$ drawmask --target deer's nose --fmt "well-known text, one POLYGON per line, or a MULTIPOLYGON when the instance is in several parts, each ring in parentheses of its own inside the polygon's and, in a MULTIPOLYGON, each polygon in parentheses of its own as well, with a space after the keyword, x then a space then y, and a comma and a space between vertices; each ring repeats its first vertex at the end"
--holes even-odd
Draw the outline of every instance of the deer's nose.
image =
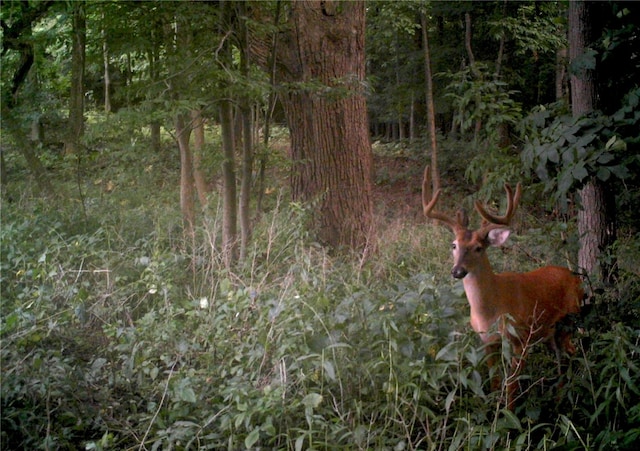
POLYGON ((451 273, 453 277, 457 279, 461 279, 465 277, 468 273, 466 269, 465 268, 456 266, 452 269, 451 273))

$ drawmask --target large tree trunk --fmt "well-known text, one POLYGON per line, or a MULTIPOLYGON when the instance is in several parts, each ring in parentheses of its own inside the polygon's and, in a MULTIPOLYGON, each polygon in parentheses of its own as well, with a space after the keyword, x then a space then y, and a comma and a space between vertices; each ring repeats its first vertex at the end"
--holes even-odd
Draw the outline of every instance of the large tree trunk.
POLYGON ((65 143, 65 154, 75 154, 79 151, 80 140, 83 134, 84 128, 84 81, 85 59, 86 35, 86 10, 84 1, 73 2, 72 53, 71 86, 69 105, 69 112, 67 136, 65 143))
POLYGON ((292 166, 291 182, 293 199, 314 205, 314 225, 320 241, 334 247, 345 246, 363 249, 367 244, 373 229, 371 188, 372 157, 363 84, 365 73, 365 49, 364 45, 365 7, 364 2, 304 1, 292 2, 289 18, 290 23, 289 34, 284 36, 279 47, 281 77, 287 82, 301 84, 293 87, 284 95, 283 102, 290 129, 292 166))
MULTIPOLYGON (((12 75, 9 93, 3 90, 0 103, 1 109, 0 119, 1 118, 3 131, 8 132, 13 136, 16 145, 23 154, 27 163, 27 167, 33 176, 41 192, 48 195, 56 195, 44 168, 27 137, 26 133, 23 129, 21 121, 16 112, 20 104, 19 97, 19 91, 26 79, 34 62, 34 54, 32 34, 32 24, 46 13, 54 2, 49 1, 38 3, 31 6, 26 2, 21 4, 24 14, 20 20, 16 21, 9 27, 3 22, 3 39, 4 51, 11 49, 16 51, 20 56, 16 70, 12 75)), ((6 169, 2 156, 2 183, 6 185, 6 169)))
MULTIPOLYGON (((2 108, 2 118, 3 128, 11 134, 14 140, 16 145, 23 155, 26 161, 28 169, 34 178, 40 192, 45 195, 51 196, 55 196, 55 191, 46 173, 45 169, 34 150, 33 144, 28 140, 26 132, 23 129, 18 119, 14 118, 14 111, 7 106, 2 108)), ((6 180, 3 175, 3 182, 6 180)))
MULTIPOLYGON (((602 254, 616 239, 615 212, 612 196, 608 195, 608 191, 604 183, 595 177, 591 177, 579 192, 581 207, 577 217, 580 246, 578 257, 578 265, 586 274, 595 276, 597 280, 607 283, 613 281, 615 265, 609 259, 600 258, 602 254)), ((569 1, 569 58, 571 62, 579 61, 594 41, 596 37, 592 26, 594 18, 589 12, 596 2, 586 2, 581 0, 569 1)), ((571 98, 572 114, 577 117, 590 113, 597 108, 597 87, 594 69, 584 64, 573 64, 575 68, 571 75, 571 98)))

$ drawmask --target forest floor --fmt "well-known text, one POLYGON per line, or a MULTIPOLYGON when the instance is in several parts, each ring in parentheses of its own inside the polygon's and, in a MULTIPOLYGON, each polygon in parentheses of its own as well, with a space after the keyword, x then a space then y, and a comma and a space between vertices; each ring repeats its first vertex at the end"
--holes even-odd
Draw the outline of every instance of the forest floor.
POLYGON ((421 195, 422 173, 423 167, 415 160, 407 157, 374 155, 374 172, 373 199, 376 212, 388 219, 398 219, 402 218, 413 223, 419 223, 424 222, 421 209, 421 195))

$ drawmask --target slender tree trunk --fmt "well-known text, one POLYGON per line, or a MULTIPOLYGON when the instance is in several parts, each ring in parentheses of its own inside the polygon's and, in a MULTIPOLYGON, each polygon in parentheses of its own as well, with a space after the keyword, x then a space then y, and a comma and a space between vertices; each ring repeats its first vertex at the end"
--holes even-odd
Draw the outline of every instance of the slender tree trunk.
POLYGON ((410 145, 414 141, 415 137, 415 99, 413 93, 411 95, 410 107, 409 122, 409 141, 410 145))
POLYGON ((191 151, 189 143, 191 132, 191 127, 184 114, 178 113, 175 120, 175 126, 176 134, 180 155, 180 206, 184 225, 185 235, 191 238, 194 238, 195 217, 194 196, 193 171, 193 163, 191 151))
MULTIPOLYGON (((275 31, 272 36, 267 68, 269 72, 269 84, 271 88, 269 92, 267 105, 264 116, 263 139, 262 151, 258 153, 259 166, 258 171, 257 193, 258 193, 256 210, 258 214, 261 212, 265 189, 265 176, 268 159, 268 153, 271 130, 271 122, 276 102, 275 86, 276 80, 276 55, 278 51, 278 40, 279 32, 275 31)), ((278 0, 276 4, 276 9, 274 19, 274 23, 276 27, 279 25, 280 19, 281 5, 282 1, 278 0)), ((251 51, 251 41, 249 50, 251 51)))
POLYGON ((6 165, 5 161, 4 154, 1 147, 0 148, 0 194, 4 195, 6 189, 7 183, 7 176, 6 165))
MULTIPOLYGON (((130 87, 132 84, 133 73, 132 66, 131 52, 126 52, 126 66, 125 75, 125 86, 130 87)), ((131 107, 130 89, 126 89, 126 103, 127 107, 131 107)))
MULTIPOLYGON (((465 46, 468 56, 470 69, 477 80, 482 80, 482 75, 476 64, 475 57, 472 48, 472 22, 470 13, 466 12, 465 15, 465 46)), ((477 142, 482 126, 480 118, 476 119, 474 134, 474 141, 477 142)), ((477 108, 482 103, 478 93, 478 97, 476 101, 477 108)))
POLYGON ((223 179, 224 185, 223 190, 223 251, 225 260, 225 264, 229 267, 235 264, 237 251, 237 193, 236 180, 235 157, 234 146, 235 144, 233 122, 233 114, 231 102, 226 99, 220 102, 220 119, 224 160, 222 165, 223 179))
POLYGON ((440 188, 440 180, 438 164, 437 139, 435 121, 435 112, 433 94, 433 81, 431 69, 431 60, 428 35, 428 24, 426 15, 423 11, 421 15, 422 39, 424 56, 424 63, 426 86, 427 123, 428 127, 429 138, 431 174, 434 193, 440 188))
POLYGON ((191 110, 191 123, 194 135, 194 142, 192 155, 193 157, 193 175, 197 194, 202 210, 206 210, 208 203, 208 191, 204 175, 202 171, 202 155, 204 151, 205 141, 205 121, 201 110, 191 110))
MULTIPOLYGON (((505 34, 503 29, 500 34, 498 56, 497 54, 494 76, 495 81, 499 80, 501 74, 501 70, 504 56, 505 42, 505 34)), ((503 0, 502 17, 506 17, 506 12, 507 0, 503 0)))
MULTIPOLYGON (((222 202, 222 249, 224 261, 227 268, 233 267, 238 259, 237 251, 238 245, 237 231, 238 211, 235 152, 236 144, 231 86, 226 86, 226 94, 219 102, 219 116, 222 140, 223 161, 222 166, 223 189, 222 202)), ((222 24, 233 24, 238 15, 236 9, 237 5, 232 2, 222 2, 222 24)), ((223 65, 231 66, 233 59, 231 44, 227 40, 220 50, 219 55, 223 65)), ((219 30, 225 34, 227 30, 219 30)))
POLYGON ((472 47, 472 22, 470 13, 466 11, 465 16, 465 47, 469 61, 470 68, 476 78, 480 80, 481 76, 478 70, 476 64, 475 58, 472 47))
POLYGON ((80 142, 84 129, 84 81, 85 59, 86 35, 86 14, 84 1, 78 1, 73 3, 73 7, 72 15, 73 19, 72 36, 72 57, 71 80, 71 87, 69 103, 69 112, 67 136, 65 142, 65 154, 77 154, 79 150, 80 142))
MULTIPOLYGON (((579 190, 581 208, 577 216, 580 239, 580 247, 578 255, 578 265, 586 274, 595 276, 597 280, 610 284, 615 278, 615 262, 601 256, 616 239, 615 214, 614 200, 605 184, 596 177, 590 177, 583 188, 579 190)), ((590 13, 594 3, 581 0, 569 1, 569 58, 571 62, 579 60, 594 42, 596 37, 593 27, 594 18, 590 13)), ((571 75, 571 101, 572 113, 576 118, 590 113, 597 108, 597 86, 594 68, 589 68, 584 64, 575 64, 576 69, 571 75)))
POLYGON ((105 18, 104 13, 102 18, 103 22, 102 34, 103 46, 103 53, 104 75, 104 109, 106 113, 110 113, 112 109, 111 106, 110 86, 111 84, 109 64, 109 52, 106 31, 106 25, 104 24, 105 18))
MULTIPOLYGON (((243 139, 242 154, 241 185, 239 211, 240 237, 240 260, 244 261, 246 256, 251 234, 250 207, 251 192, 253 169, 253 115, 251 98, 246 96, 241 100, 242 134, 243 139)), ((240 3, 239 7, 240 9, 239 15, 243 18, 240 24, 240 61, 241 73, 247 80, 250 76, 249 45, 248 32, 245 18, 247 14, 245 3, 240 3)))
MULTIPOLYGON (((160 44, 164 33, 162 24, 159 20, 155 20, 151 32, 150 41, 151 39, 150 48, 148 52, 149 66, 149 77, 152 83, 155 84, 159 82, 159 73, 158 64, 160 49, 160 44)), ((161 126, 158 120, 155 119, 151 121, 150 125, 151 147, 154 152, 158 153, 161 149, 161 126)))
POLYGON ((286 93, 283 102, 291 134, 292 175, 291 182, 293 199, 314 205, 313 221, 319 241, 334 247, 346 246, 351 248, 366 249, 373 230, 371 173, 372 175, 372 157, 363 84, 365 73, 365 49, 364 44, 365 2, 297 1, 290 5, 290 34, 283 38, 280 55, 282 77, 285 82, 307 84, 311 82, 323 84, 320 90, 293 89, 286 93))
MULTIPOLYGON (((195 237, 195 200, 194 177, 193 158, 190 143, 190 139, 192 131, 192 123, 189 115, 181 108, 176 105, 175 122, 175 133, 180 155, 180 203, 185 237, 193 241, 195 237)), ((174 29, 175 44, 171 51, 176 55, 190 55, 191 36, 190 27, 176 19, 174 29)), ((171 96, 176 103, 183 99, 183 91, 186 85, 186 81, 179 77, 169 78, 168 84, 171 96)), ((176 69, 182 69, 179 65, 176 69)))
POLYGON ((556 53, 556 61, 555 84, 555 96, 557 101, 564 100, 568 101, 567 96, 569 91, 567 84, 567 48, 559 48, 556 53))
POLYGON ((243 138, 241 186, 239 212, 240 235, 241 240, 240 245, 240 260, 243 262, 246 256, 251 234, 250 207, 251 190, 253 169, 253 125, 251 108, 248 105, 244 105, 242 113, 243 119, 243 138))

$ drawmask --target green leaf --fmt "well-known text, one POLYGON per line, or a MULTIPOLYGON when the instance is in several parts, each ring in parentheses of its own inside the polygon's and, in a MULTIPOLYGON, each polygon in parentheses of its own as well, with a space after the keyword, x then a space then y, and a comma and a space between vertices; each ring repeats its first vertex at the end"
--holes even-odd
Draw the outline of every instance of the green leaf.
POLYGON ((581 181, 585 179, 589 175, 588 172, 581 162, 573 168, 572 173, 575 180, 581 181))
POLYGON ((254 445, 255 445, 259 438, 259 433, 260 431, 258 427, 255 427, 247 436, 244 441, 245 447, 247 449, 252 449, 254 445))
POLYGON ((575 160, 575 156, 576 152, 574 147, 567 147, 562 153, 562 159, 564 164, 565 162, 565 165, 572 165, 575 160))
POLYGON ((436 360, 453 361, 457 360, 458 355, 457 342, 450 342, 439 351, 436 356, 436 360))
POLYGON ((570 171, 563 171, 559 177, 558 184, 558 193, 564 194, 568 192, 573 183, 574 179, 570 171))
POLYGON ((610 178, 611 172, 607 167, 599 167, 597 172, 596 175, 598 179, 602 181, 606 181, 610 178))
POLYGON ((520 421, 518 417, 514 413, 507 409, 503 409, 501 412, 503 416, 503 420, 506 427, 510 429, 514 429, 520 431, 522 430, 522 426, 520 421))
POLYGON ((302 403, 305 407, 310 408, 316 408, 320 405, 323 400, 323 399, 322 395, 315 393, 310 393, 303 398, 302 403))
POLYGON ((331 381, 335 381, 336 377, 335 374, 335 370, 333 365, 331 361, 327 360, 323 360, 323 366, 325 373, 325 374, 331 381))
POLYGON ((596 134, 588 134, 583 136, 578 139, 575 145, 577 147, 585 147, 589 144, 596 138, 596 134))
POLYGON ((545 156, 546 158, 553 163, 558 163, 559 161, 559 154, 556 148, 551 146, 550 146, 546 149, 545 156))
POLYGON ((615 143, 617 139, 617 136, 614 135, 606 142, 605 147, 606 149, 610 149, 615 143))
POLYGON ((613 154, 609 152, 604 152, 597 158, 597 162, 600 164, 606 164, 610 162, 615 158, 613 154))
POLYGON ((447 412, 449 412, 452 404, 455 399, 456 390, 449 392, 445 401, 445 408, 447 412))
POLYGON ((190 387, 183 387, 180 391, 179 393, 180 399, 186 402, 193 403, 197 402, 196 401, 196 396, 194 390, 190 387))
POLYGON ((628 169, 625 165, 618 165, 614 166, 609 166, 610 171, 617 177, 620 179, 625 179, 629 177, 630 173, 628 169))

